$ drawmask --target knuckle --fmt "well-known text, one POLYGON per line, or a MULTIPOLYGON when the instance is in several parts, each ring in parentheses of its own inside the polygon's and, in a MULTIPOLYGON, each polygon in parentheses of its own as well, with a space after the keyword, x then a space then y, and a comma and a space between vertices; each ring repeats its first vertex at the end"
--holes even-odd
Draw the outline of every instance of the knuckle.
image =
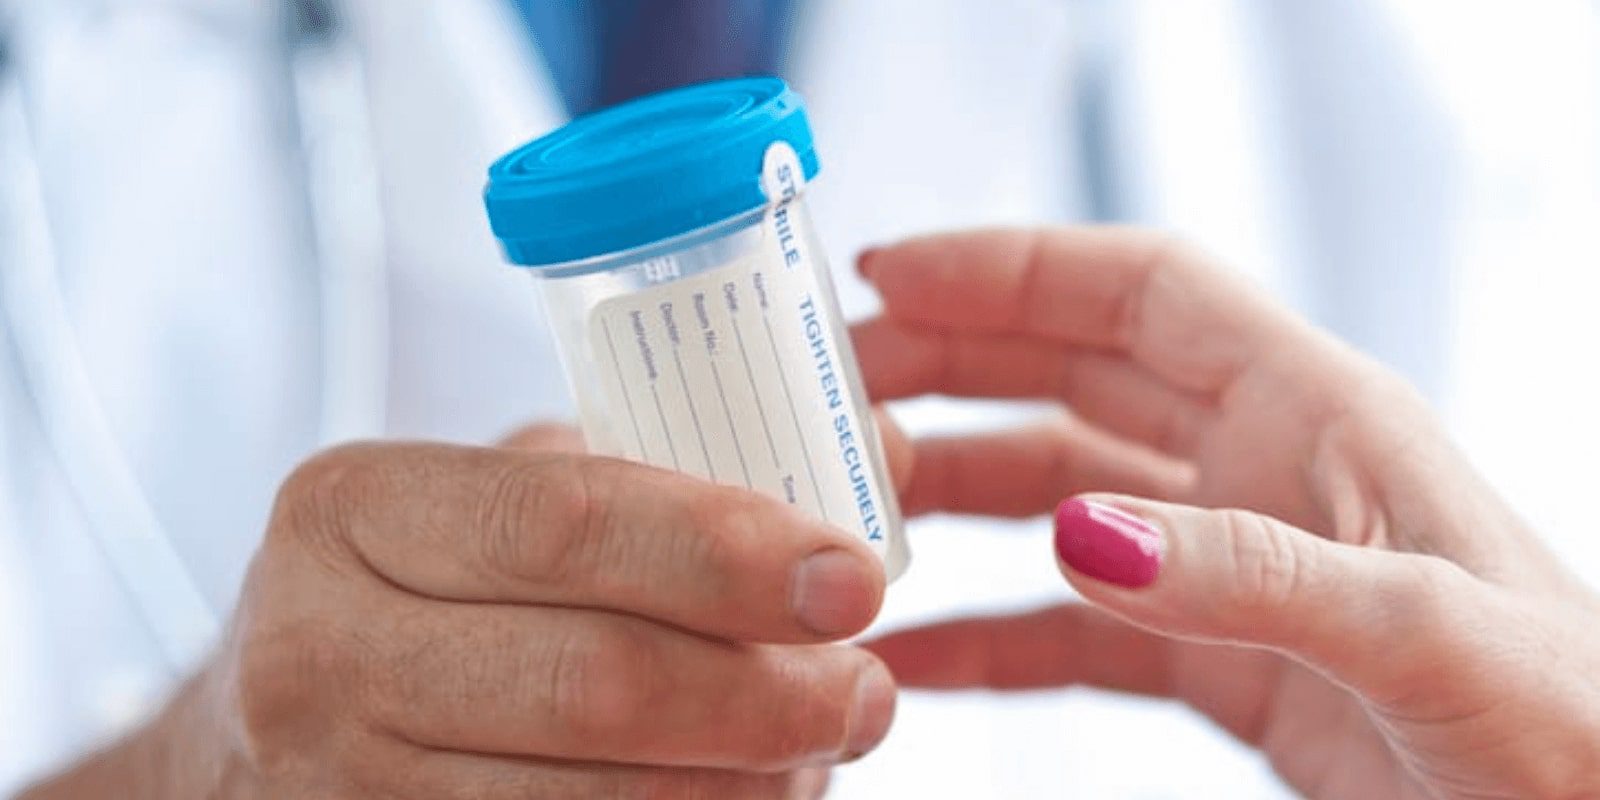
POLYGON ((1206 283, 1226 274, 1214 266, 1210 255, 1187 238, 1168 232, 1150 229, 1136 228, 1121 232, 1142 251, 1137 278, 1127 286, 1114 307, 1113 327, 1115 340, 1125 347, 1134 348, 1145 336, 1161 315, 1154 312, 1154 306, 1171 288, 1206 283))
POLYGON ((1197 431, 1197 421, 1194 414, 1180 406, 1176 406, 1163 412, 1155 422, 1155 433, 1152 443, 1159 452, 1174 453, 1187 453, 1193 450, 1195 442, 1199 437, 1197 431))
POLYGON ((559 583, 570 580, 573 574, 584 566, 608 524, 607 504, 599 493, 598 482, 586 459, 558 459, 547 462, 507 464, 484 488, 475 517, 488 566, 536 583, 559 583))
POLYGON ((858 670, 846 668, 838 654, 828 653, 823 661, 806 665, 794 662, 773 664, 767 671, 771 681, 766 692, 769 723, 751 731, 744 745, 752 766, 764 771, 777 771, 822 759, 843 757, 851 723, 848 699, 853 697, 858 670))
POLYGON ((1302 545, 1264 516, 1243 510, 1229 509, 1220 512, 1220 529, 1230 567, 1230 607, 1240 609, 1281 607, 1297 599, 1305 577, 1303 573, 1306 557, 1302 545))
MULTIPOLYGON (((1377 703, 1389 709, 1406 708, 1409 715, 1428 715, 1428 688, 1436 689, 1444 681, 1468 681, 1457 688, 1476 685, 1483 676, 1493 672, 1484 668, 1502 654, 1517 650, 1522 633, 1537 626, 1524 627, 1516 617, 1515 606, 1457 564, 1436 556, 1398 552, 1386 560, 1371 584, 1373 615, 1363 621, 1374 640, 1394 643, 1380 683, 1367 691, 1377 703)), ((1489 694, 1499 687, 1484 687, 1489 694)))
POLYGON ((1213 256, 1189 238, 1174 233, 1155 231, 1145 234, 1145 245, 1149 254, 1146 258, 1145 276, 1142 288, 1144 296, 1167 279, 1182 282, 1222 272, 1214 265, 1213 256))
POLYGON ((1387 406, 1391 412, 1396 400, 1411 409, 1424 409, 1427 405, 1427 399, 1416 386, 1397 372, 1368 357, 1362 356, 1366 360, 1365 379, 1368 392, 1378 398, 1376 405, 1382 407, 1387 406))
POLYGON ((1432 555, 1406 554, 1399 562, 1398 572, 1379 584, 1380 607, 1394 612, 1396 628, 1409 631, 1411 635, 1432 640, 1453 635, 1456 621, 1471 603, 1465 602, 1473 598, 1471 583, 1475 580, 1464 568, 1446 559, 1432 555))
POLYGON ((1118 301, 1115 311, 1114 327, 1116 340, 1124 346, 1130 346, 1138 340, 1146 320, 1146 306, 1153 292, 1152 288, 1160 285, 1161 278, 1176 269, 1185 269, 1191 258, 1182 250, 1186 246, 1175 236, 1140 230, 1133 234, 1141 239, 1141 245, 1148 254, 1143 260, 1142 271, 1138 279, 1118 301))
POLYGON ((1292 361, 1292 369, 1307 372, 1308 376, 1303 382, 1305 392, 1296 398, 1305 410, 1307 426, 1341 442, 1377 430, 1425 430, 1424 421, 1430 419, 1427 402, 1420 392, 1403 377, 1368 356, 1350 350, 1335 342, 1331 360, 1308 361, 1302 351, 1288 347, 1283 348, 1281 358, 1292 361), (1334 364, 1334 369, 1318 369, 1317 364, 1334 364))
POLYGON ((748 541, 765 529, 768 535, 777 534, 769 505, 763 497, 727 487, 716 486, 697 493, 688 503, 687 514, 691 535, 682 537, 681 545, 702 549, 697 555, 714 563, 721 563, 731 556, 731 552, 738 543, 748 541))
POLYGON ((352 641, 329 633, 323 625, 309 619, 245 634, 238 643, 228 699, 244 749, 258 770, 267 774, 289 772, 300 762, 325 749, 321 745, 337 735, 336 717, 331 712, 344 688, 358 683, 361 658, 352 641))
POLYGON ((697 493, 688 501, 686 510, 692 527, 704 533, 715 534, 741 534, 755 524, 755 504, 742 494, 722 486, 716 486, 697 493))
POLYGON ((656 705, 663 695, 657 667, 661 659, 646 635, 627 625, 620 624, 574 631, 551 642, 544 680, 552 720, 575 741, 616 745, 624 741, 638 726, 640 716, 656 705))
POLYGON ((358 443, 337 446, 315 454, 297 467, 285 481, 280 491, 280 498, 289 503, 320 503, 370 491, 382 483, 380 475, 382 459, 376 457, 379 446, 358 443))
POLYGON ((1149 268, 1152 273, 1171 271, 1185 273, 1207 271, 1214 269, 1211 265, 1212 256, 1192 240, 1181 235, 1169 232, 1153 231, 1145 234, 1147 246, 1151 255, 1148 260, 1149 268))
POLYGON ((1388 422, 1400 417, 1407 418, 1408 425, 1415 417, 1427 416, 1427 402, 1419 390, 1403 377, 1367 356, 1357 354, 1352 357, 1354 362, 1343 377, 1345 399, 1342 410, 1355 422, 1367 424, 1388 422))
POLYGON ((374 457, 378 447, 370 444, 350 444, 337 447, 318 453, 298 466, 282 483, 277 496, 270 533, 277 535, 325 532, 350 519, 354 511, 382 491, 386 481, 382 459, 374 457))

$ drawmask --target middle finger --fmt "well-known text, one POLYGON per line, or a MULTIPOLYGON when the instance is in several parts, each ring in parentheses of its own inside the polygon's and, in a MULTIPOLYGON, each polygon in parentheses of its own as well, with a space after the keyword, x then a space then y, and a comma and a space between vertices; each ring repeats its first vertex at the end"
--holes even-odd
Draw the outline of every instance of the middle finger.
POLYGON ((376 663, 396 665, 366 682, 373 690, 378 725, 420 745, 475 752, 616 763, 768 771, 839 761, 870 749, 884 736, 893 713, 895 686, 880 661, 858 648, 823 645, 743 645, 710 640, 625 615, 581 609, 535 609, 413 601, 416 607, 399 616, 376 663))
POLYGON ((1025 517, 1047 512, 1063 498, 1095 490, 1177 500, 1187 496, 1196 481, 1193 465, 1140 449, 1076 420, 1060 418, 1018 429, 991 433, 923 438, 911 443, 910 476, 902 495, 905 512, 912 515, 938 511, 1013 517, 1025 517))
POLYGON ((1169 454, 1188 456, 1216 411, 1207 399, 1158 379, 1145 368, 1123 357, 1025 336, 938 329, 881 317, 853 327, 852 336, 871 396, 878 402, 934 393, 963 397, 1046 399, 1062 402, 1080 417, 1115 434, 1169 454))

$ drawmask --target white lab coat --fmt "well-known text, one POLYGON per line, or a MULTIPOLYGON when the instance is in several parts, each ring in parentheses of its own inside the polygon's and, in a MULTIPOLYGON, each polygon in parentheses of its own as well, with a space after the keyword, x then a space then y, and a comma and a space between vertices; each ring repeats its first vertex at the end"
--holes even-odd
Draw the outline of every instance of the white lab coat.
MULTIPOLYGON (((289 88, 275 54, 270 3, 198 2, 21 5, 16 55, 28 103, 44 219, 11 194, 0 263, 52 257, 84 370, 116 444, 138 478, 146 500, 205 602, 224 620, 265 521, 277 482, 297 462, 322 443, 322 288, 311 242, 294 131, 276 110, 289 88)), ((387 414, 348 425, 365 434, 489 441, 523 419, 565 415, 565 395, 526 276, 499 264, 476 197, 491 155, 560 121, 514 28, 492 3, 353 3, 353 36, 365 62, 386 227, 386 293, 366 299, 389 318, 381 395, 387 414)), ((16 341, 0 341, 0 439, 4 460, 0 515, 7 594, 0 693, 8 722, 0 731, 0 778, 16 779, 123 727, 157 702, 175 679, 149 623, 131 603, 87 526, 80 497, 47 434, 16 341)))
MULTIPOLYGON (((17 49, 46 224, 12 202, 7 258, 52 258, 86 374, 115 441, 188 573, 219 618, 230 608, 281 476, 319 444, 322 304, 292 133, 272 112, 285 91, 262 4, 153 2, 112 4, 98 13, 40 2, 22 5, 17 49), (207 12, 220 31, 194 21, 207 12)), ((354 36, 363 55, 386 235, 387 308, 386 416, 369 422, 374 434, 485 442, 527 419, 568 415, 566 394, 527 276, 499 262, 478 201, 485 168, 492 156, 560 122, 554 103, 506 11, 495 1, 352 3, 354 36)), ((803 22, 797 83, 810 94, 820 141, 855 144, 828 148, 815 206, 841 263, 863 242, 949 225, 1064 216, 1071 179, 1062 107, 1068 69, 1065 16, 1027 2, 983 12, 953 5, 933 15, 888 3, 861 10, 821 3, 803 22), (965 116, 995 84, 1016 83, 1019 74, 1031 81, 977 125, 965 116), (909 20, 926 31, 877 48, 866 33, 909 20), (909 108, 897 86, 907 81, 942 85, 933 102, 909 108), (997 58, 969 34, 974 24, 1022 45, 997 58), (953 157, 961 152, 1007 152, 1004 162, 953 157), (931 64, 918 47, 947 54, 931 64)), ((0 773, 13 780, 68 756, 136 720, 177 680, 87 528, 81 504, 38 417, 16 342, 0 342, 4 443, 5 673, 0 685, 9 724, 0 729, 0 773)), ((858 311, 869 300, 853 282, 845 292, 858 311)))
MULTIPOLYGON (((92 395, 154 514, 205 602, 225 620, 281 477, 324 439, 321 351, 326 313, 290 130, 274 112, 287 88, 270 51, 264 4, 238 0, 145 0, 105 4, 26 0, 12 3, 43 215, 30 211, 16 172, 15 114, 0 113, 1 176, 15 189, 0 210, 0 265, 51 258, 92 395)), ((483 442, 531 418, 567 416, 567 396, 528 278, 499 261, 478 201, 485 168, 495 154, 559 123, 557 107, 504 5, 494 0, 352 2, 352 27, 365 72, 384 227, 383 293, 366 298, 385 316, 379 414, 338 430, 483 442)), ((791 78, 808 98, 824 164, 812 201, 852 316, 874 302, 846 266, 858 247, 923 230, 1072 218, 1082 213, 1071 97, 1082 21, 1071 4, 1029 0, 978 3, 827 0, 803 4, 791 78)), ((88 529, 93 492, 72 484, 37 406, 23 346, 0 324, 0 675, 0 791, 124 728, 152 708, 178 678, 88 529)), ((896 731, 878 756, 842 771, 839 795, 1017 797, 1055 794, 1073 785, 1130 792, 1210 791, 1263 797, 1274 792, 1259 765, 1179 711, 1059 692, 1000 703, 982 696, 905 699, 896 731), (1106 742, 1148 753, 1148 726, 1166 725, 1177 775, 1121 768, 1106 742)), ((919 563, 891 595, 885 618, 895 622, 953 611, 1066 598, 1038 534, 945 523, 924 527, 914 541, 919 563)), ((1199 164, 1182 148, 1130 156, 1134 184, 1159 185, 1167 172, 1226 171, 1201 197, 1151 192, 1138 211, 1156 220, 1185 226, 1274 286, 1281 278, 1266 266, 1286 252, 1273 237, 1271 159, 1199 164), (1213 224, 1218 207, 1234 209, 1225 226, 1213 224)), ((1261 131, 1220 126, 1213 112, 1138 105, 1121 113, 1185 126, 1199 137, 1253 140, 1261 131)), ((1209 18, 1175 5, 1182 32, 1158 21, 1140 36, 1156 42, 1198 40, 1209 18)), ((1207 80, 1229 87, 1241 71, 1224 36, 1208 45, 1223 54, 1207 80)))

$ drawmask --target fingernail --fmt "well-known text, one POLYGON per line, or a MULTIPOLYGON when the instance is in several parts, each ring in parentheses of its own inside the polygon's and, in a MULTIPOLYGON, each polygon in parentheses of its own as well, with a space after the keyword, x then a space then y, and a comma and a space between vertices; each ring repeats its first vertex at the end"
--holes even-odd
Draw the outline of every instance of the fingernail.
POLYGON ((858 273, 870 280, 871 276, 871 263, 874 258, 884 250, 880 247, 869 247, 864 249, 859 253, 856 263, 858 273))
POLYGON ((865 563, 862 558, 845 550, 834 548, 821 551, 806 558, 796 568, 791 600, 792 610, 802 624, 816 633, 825 636, 842 636, 857 632, 868 624, 875 610, 872 565, 865 563))
POLYGON ((1089 577, 1126 588, 1141 588, 1153 582, 1159 573, 1161 558, 1161 537, 1157 529, 1146 521, 1119 509, 1096 502, 1074 498, 1061 503, 1055 515, 1055 546, 1058 557, 1072 569, 1089 577))
POLYGON ((873 665, 867 669, 858 682, 845 745, 845 757, 846 761, 857 759, 877 746, 886 735, 893 719, 896 702, 896 686, 887 668, 874 660, 873 665))

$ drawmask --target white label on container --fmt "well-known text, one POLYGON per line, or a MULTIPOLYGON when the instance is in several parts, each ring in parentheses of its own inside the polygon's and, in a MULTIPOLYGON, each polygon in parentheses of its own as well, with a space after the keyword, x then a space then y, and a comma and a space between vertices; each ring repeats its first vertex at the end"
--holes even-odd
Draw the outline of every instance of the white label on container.
POLYGON ((822 291, 810 256, 784 202, 796 192, 800 166, 786 146, 775 168, 770 157, 766 174, 779 201, 765 218, 765 242, 746 259, 695 275, 667 281, 599 304, 590 317, 591 335, 624 456, 719 482, 758 490, 798 506, 829 523, 855 534, 884 556, 890 516, 872 469, 876 430, 859 418, 822 291))

